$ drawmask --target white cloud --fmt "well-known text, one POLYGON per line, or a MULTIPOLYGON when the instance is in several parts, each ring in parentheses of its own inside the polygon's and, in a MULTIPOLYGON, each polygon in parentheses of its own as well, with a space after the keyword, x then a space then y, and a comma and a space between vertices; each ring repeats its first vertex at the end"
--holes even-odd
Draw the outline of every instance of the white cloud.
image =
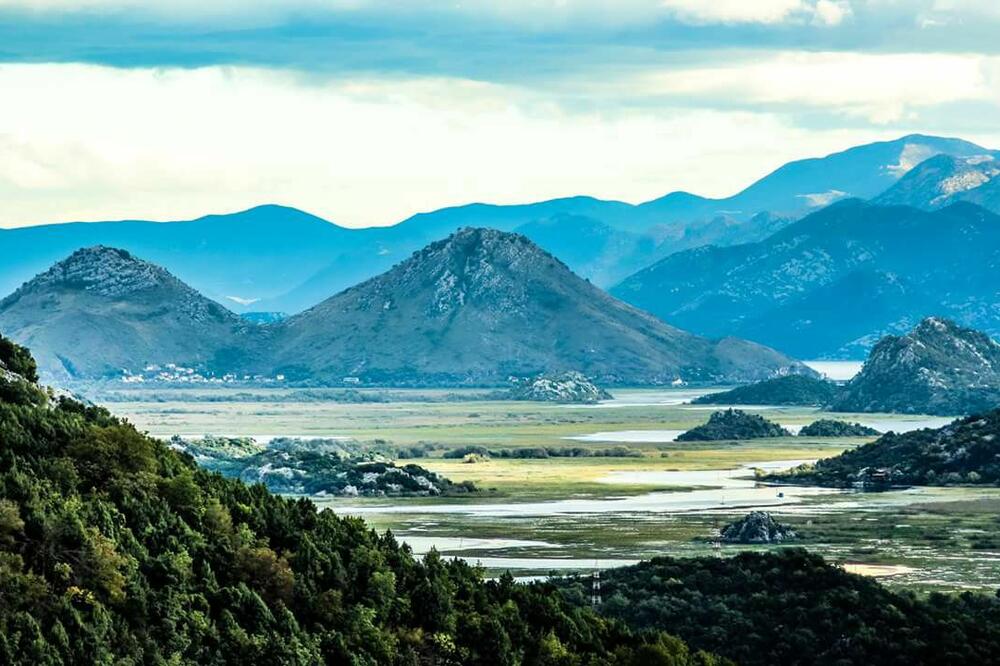
POLYGON ((794 52, 711 67, 696 67, 642 75, 639 87, 651 95, 699 100, 703 103, 730 101, 746 105, 817 107, 829 112, 884 124, 907 119, 915 110, 934 105, 966 101, 1000 102, 1000 58, 963 54, 879 54, 794 52))
POLYGON ((569 111, 548 95, 515 88, 451 79, 315 81, 282 71, 236 68, 125 70, 80 65, 2 65, 0 81, 6 103, 0 106, 0 128, 17 128, 16 137, 0 134, 0 198, 4 203, 0 226, 77 219, 153 218, 178 219, 269 202, 292 204, 350 226, 393 223, 417 211, 473 201, 520 202, 581 193, 640 202, 679 188, 711 195, 728 195, 788 159, 832 151, 863 140, 886 137, 872 132, 801 130, 771 113, 662 106, 632 111, 569 111))
POLYGON ((841 24, 846 19, 853 15, 853 11, 851 5, 845 0, 818 0, 815 6, 815 12, 813 20, 813 24, 828 26, 836 26, 841 24))

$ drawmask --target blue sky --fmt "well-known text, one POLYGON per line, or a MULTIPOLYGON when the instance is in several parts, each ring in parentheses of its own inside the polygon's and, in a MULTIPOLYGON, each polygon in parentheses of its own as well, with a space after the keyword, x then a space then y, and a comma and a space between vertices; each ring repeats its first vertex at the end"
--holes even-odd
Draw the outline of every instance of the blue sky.
POLYGON ((392 223, 414 212, 471 201, 520 202, 581 193, 638 202, 681 188, 707 195, 729 195, 785 161, 917 131, 957 136, 1000 147, 1000 2, 962 0, 703 0, 533 1, 439 3, 306 0, 271 1, 0 0, 0 227, 79 219, 175 219, 275 202, 298 206, 348 226, 392 223))

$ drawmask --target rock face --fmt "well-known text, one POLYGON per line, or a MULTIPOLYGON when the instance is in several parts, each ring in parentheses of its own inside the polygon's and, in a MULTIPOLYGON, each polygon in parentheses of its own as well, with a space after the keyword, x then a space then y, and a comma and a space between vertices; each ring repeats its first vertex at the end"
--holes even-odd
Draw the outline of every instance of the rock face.
POLYGON ((233 364, 232 347, 239 346, 246 324, 224 307, 204 297, 160 267, 137 258, 123 250, 99 246, 77 251, 0 301, 0 329, 12 339, 33 349, 41 371, 54 378, 122 376, 123 371, 138 371, 148 364, 174 363, 205 368, 233 364))
POLYGON ((985 411, 1000 405, 1000 345, 982 332, 962 327, 946 319, 932 317, 924 320, 911 332, 903 336, 887 336, 876 345, 861 371, 845 388, 833 406, 837 411, 922 413, 944 415, 965 414, 985 411))
POLYGON ((729 543, 753 544, 768 543, 780 543, 796 539, 798 535, 789 527, 778 523, 770 513, 762 511, 752 511, 745 517, 723 528, 721 535, 723 541, 729 543))
POLYGON ((749 414, 740 410, 731 409, 713 413, 706 424, 687 431, 677 437, 675 441, 710 441, 733 440, 791 436, 791 433, 777 424, 767 420, 758 415, 749 414))
POLYGON ((567 403, 592 404, 613 398, 610 393, 596 385, 581 373, 575 372, 567 372, 553 375, 545 374, 530 378, 515 378, 506 398, 514 400, 567 403))
POLYGON ((714 342, 682 331, 613 298, 571 272, 564 264, 521 235, 468 227, 425 248, 386 273, 347 290, 282 323, 275 338, 273 371, 291 378, 309 377, 336 382, 355 376, 365 383, 394 384, 498 385, 511 376, 530 376, 544 372, 580 371, 603 385, 640 384, 668 384, 678 379, 690 382, 760 379, 809 369, 761 345, 729 338, 714 342))
POLYGON ((754 340, 799 358, 863 359, 882 336, 906 332, 927 315, 939 314, 995 335, 1000 335, 1000 298, 995 287, 996 266, 1000 266, 1000 216, 971 203, 958 203, 930 212, 895 206, 879 206, 854 200, 839 202, 802 219, 758 243, 727 247, 707 247, 674 254, 631 276, 610 291, 613 295, 696 334, 710 336, 726 334, 754 340))
POLYGON ((830 404, 835 398, 838 388, 834 383, 818 378, 802 375, 788 375, 725 391, 701 396, 691 402, 694 404, 749 405, 769 405, 824 406, 830 404))
POLYGON ((878 430, 857 423, 851 423, 830 419, 820 419, 806 426, 799 432, 799 436, 818 437, 868 437, 877 436, 881 434, 878 430))

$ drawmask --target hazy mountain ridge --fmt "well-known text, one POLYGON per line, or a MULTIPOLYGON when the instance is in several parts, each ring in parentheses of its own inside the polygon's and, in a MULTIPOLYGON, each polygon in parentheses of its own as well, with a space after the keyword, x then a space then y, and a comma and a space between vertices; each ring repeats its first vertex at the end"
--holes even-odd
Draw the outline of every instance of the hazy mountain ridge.
POLYGON ((1000 263, 1000 217, 973 204, 959 203, 938 211, 926 212, 906 207, 887 207, 851 200, 834 204, 795 223, 759 243, 728 247, 707 247, 675 254, 629 277, 611 290, 612 294, 694 333, 710 336, 727 333, 754 340, 802 358, 860 358, 882 335, 908 330, 923 317, 939 313, 993 334, 1000 332, 1000 297, 992 277, 1000 263))
POLYGON ((464 226, 476 226, 521 231, 570 265, 579 274, 606 288, 646 265, 674 252, 708 244, 728 245, 762 240, 799 217, 838 199, 850 197, 872 198, 888 188, 911 167, 939 152, 963 158, 990 152, 962 140, 913 135, 895 140, 864 145, 826 156, 787 163, 732 197, 715 200, 679 191, 640 205, 578 196, 520 205, 469 204, 418 214, 387 228, 347 229, 290 207, 267 205, 228 215, 211 215, 183 222, 128 221, 61 224, 0 230, 0 243, 7 249, 0 263, 0 293, 6 293, 78 248, 102 244, 126 249, 164 267, 211 298, 235 310, 302 311, 330 295, 390 268, 419 248, 464 226))

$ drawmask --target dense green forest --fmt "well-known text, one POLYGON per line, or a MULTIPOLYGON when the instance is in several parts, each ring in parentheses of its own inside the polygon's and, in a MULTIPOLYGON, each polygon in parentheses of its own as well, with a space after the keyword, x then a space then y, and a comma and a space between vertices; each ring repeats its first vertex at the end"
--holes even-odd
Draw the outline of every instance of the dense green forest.
MULTIPOLYGON (((657 558, 639 565, 602 572, 603 613, 625 621, 635 628, 668 627, 692 647, 712 651, 746 666, 801 665, 866 665, 897 666, 995 663, 1000 652, 1000 600, 991 595, 965 593, 958 595, 932 594, 925 597, 889 590, 872 579, 848 573, 803 550, 796 548, 763 553, 744 552, 734 557, 689 559, 657 558)), ((584 577, 561 581, 567 598, 579 602, 589 594, 590 581, 584 577)))
POLYGON ((141 434, 103 409, 53 395, 35 384, 35 364, 24 350, 0 339, 0 664, 185 664, 516 665, 710 665, 720 662, 707 654, 690 652, 681 641, 659 632, 636 632, 583 606, 570 603, 550 584, 516 585, 510 577, 486 581, 481 570, 431 554, 419 562, 389 534, 378 536, 361 521, 318 511, 310 501, 278 498, 261 485, 247 485, 198 468, 193 459, 141 434))
POLYGON ((983 414, 966 417, 938 429, 923 429, 901 434, 887 433, 875 441, 818 462, 768 477, 772 480, 845 487, 854 483, 896 485, 1000 484, 1000 409, 983 414))

